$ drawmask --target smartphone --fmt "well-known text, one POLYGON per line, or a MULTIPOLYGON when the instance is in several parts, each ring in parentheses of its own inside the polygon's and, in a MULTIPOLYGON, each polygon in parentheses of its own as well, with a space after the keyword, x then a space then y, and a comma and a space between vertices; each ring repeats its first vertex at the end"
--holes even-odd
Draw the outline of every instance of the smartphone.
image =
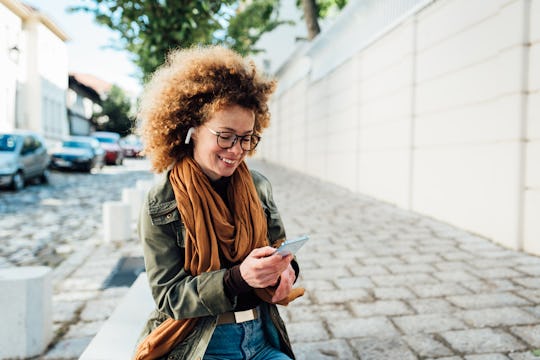
POLYGON ((305 244, 309 238, 309 236, 307 235, 303 235, 296 238, 284 241, 281 245, 276 251, 276 253, 280 254, 282 256, 286 256, 289 254, 293 254, 293 255, 305 244))

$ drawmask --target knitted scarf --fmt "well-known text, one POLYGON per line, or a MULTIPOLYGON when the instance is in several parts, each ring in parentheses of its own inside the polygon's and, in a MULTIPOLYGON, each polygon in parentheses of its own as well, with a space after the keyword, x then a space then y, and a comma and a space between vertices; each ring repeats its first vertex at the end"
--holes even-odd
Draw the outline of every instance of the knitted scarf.
MULTIPOLYGON (((186 157, 174 166, 170 174, 170 179, 179 211, 186 230, 184 270, 193 275, 221 269, 220 252, 230 263, 239 263, 254 249, 268 245, 267 232, 267 221, 247 165, 243 161, 233 174, 227 191, 231 212, 221 197, 212 187, 209 179, 191 157, 186 157)), ((190 333, 196 325, 197 319, 193 318, 176 320, 169 318, 156 328, 139 344, 134 359, 139 360, 156 359, 168 353, 190 333)), ((255 289, 255 293, 264 301, 270 304, 275 288, 255 289)), ((297 288, 291 291, 288 297, 276 303, 286 305, 296 298, 303 295, 305 289, 297 288)))

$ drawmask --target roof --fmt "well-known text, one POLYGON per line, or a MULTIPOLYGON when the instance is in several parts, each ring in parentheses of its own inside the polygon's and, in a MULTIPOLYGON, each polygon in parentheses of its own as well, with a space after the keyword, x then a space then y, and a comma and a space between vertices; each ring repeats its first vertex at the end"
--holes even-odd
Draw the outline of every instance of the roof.
POLYGON ((0 0, 0 4, 2 4, 19 17, 24 21, 34 20, 41 23, 60 39, 64 42, 70 40, 66 32, 65 32, 45 14, 39 11, 39 9, 23 3, 17 0, 0 0))
POLYGON ((74 78, 78 82, 94 90, 101 96, 102 96, 109 92, 112 86, 112 84, 100 79, 95 76, 90 74, 74 73, 70 73, 69 76, 74 78))

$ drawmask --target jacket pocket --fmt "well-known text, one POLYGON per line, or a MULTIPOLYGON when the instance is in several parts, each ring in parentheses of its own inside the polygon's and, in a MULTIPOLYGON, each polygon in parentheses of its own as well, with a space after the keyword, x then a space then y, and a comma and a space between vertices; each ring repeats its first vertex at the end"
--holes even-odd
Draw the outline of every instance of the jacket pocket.
POLYGON ((176 208, 173 208, 167 212, 154 214, 151 214, 152 224, 159 226, 170 226, 172 230, 176 236, 177 244, 180 247, 185 248, 185 227, 176 208))

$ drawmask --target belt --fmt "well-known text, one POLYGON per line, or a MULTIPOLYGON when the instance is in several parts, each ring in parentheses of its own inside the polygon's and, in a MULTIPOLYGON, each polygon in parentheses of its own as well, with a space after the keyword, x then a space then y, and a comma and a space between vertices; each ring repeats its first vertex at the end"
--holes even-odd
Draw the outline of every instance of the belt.
POLYGON ((219 315, 218 314, 217 325, 235 323, 241 323, 257 319, 259 315, 257 308, 248 310, 233 312, 226 312, 219 315))

